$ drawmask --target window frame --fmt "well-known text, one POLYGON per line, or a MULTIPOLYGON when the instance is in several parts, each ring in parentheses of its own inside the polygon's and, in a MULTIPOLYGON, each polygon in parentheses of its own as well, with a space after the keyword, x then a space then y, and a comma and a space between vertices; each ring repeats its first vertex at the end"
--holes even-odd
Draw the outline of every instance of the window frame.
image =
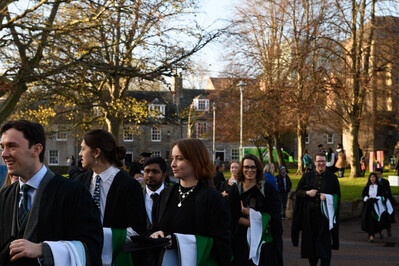
POLYGON ((151 127, 151 141, 154 142, 161 142, 162 140, 162 132, 161 128, 157 127, 151 127))
POLYGON ((49 150, 48 153, 48 165, 60 165, 60 151, 58 150, 49 150), (56 152, 56 155, 52 154, 52 152, 56 152))

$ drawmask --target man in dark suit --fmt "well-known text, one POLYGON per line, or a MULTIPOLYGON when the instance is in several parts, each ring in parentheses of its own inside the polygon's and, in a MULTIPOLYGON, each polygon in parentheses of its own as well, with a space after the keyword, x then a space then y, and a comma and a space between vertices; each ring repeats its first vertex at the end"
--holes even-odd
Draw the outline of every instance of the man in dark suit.
MULTIPOLYGON (((393 199, 391 190, 390 186, 390 182, 386 179, 384 179, 382 175, 383 171, 383 168, 377 168, 375 171, 378 177, 380 185, 383 189, 385 196, 386 194, 387 200, 388 198, 393 206, 395 204, 393 199)), ((395 222, 394 215, 394 213, 393 212, 390 216, 387 226, 387 234, 390 238, 392 236, 391 225, 392 222, 395 222)), ((380 238, 383 238, 382 231, 380 233, 380 238)))
POLYGON ((166 185, 164 182, 167 175, 166 171, 167 169, 167 165, 164 159, 160 157, 149 157, 144 163, 144 181, 146 185, 144 189, 145 204, 147 215, 147 228, 150 232, 152 224, 152 209, 153 205, 159 197, 159 195, 166 185))
POLYGON ((8 173, 19 177, 19 181, 1 190, 0 195, 0 252, 0 265, 39 265, 39 261, 45 265, 52 265, 61 258, 65 264, 65 256, 60 258, 52 247, 54 243, 58 243, 59 251, 67 252, 71 247, 80 249, 80 259, 84 258, 88 265, 101 265, 101 256, 103 237, 99 212, 90 194, 79 184, 54 174, 43 165, 46 141, 43 127, 39 124, 23 120, 7 122, 0 130, 1 138, 0 145, 2 149, 2 157, 8 167, 8 173))

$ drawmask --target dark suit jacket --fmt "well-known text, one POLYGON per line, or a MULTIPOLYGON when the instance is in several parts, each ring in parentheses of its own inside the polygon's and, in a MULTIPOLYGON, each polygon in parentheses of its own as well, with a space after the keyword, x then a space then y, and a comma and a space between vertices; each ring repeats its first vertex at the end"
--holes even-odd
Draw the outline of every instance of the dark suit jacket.
MULTIPOLYGON (((18 231, 16 219, 17 215, 17 203, 19 191, 19 183, 17 182, 3 189, 0 193, 0 240, 2 248, 1 252, 5 254, 9 252, 9 247, 8 243, 11 237, 27 239, 35 243, 46 241, 71 240, 79 240, 85 245, 88 264, 93 265, 101 265, 101 256, 103 240, 103 236, 101 224, 99 217, 98 210, 90 194, 79 184, 58 175, 54 175, 51 171, 47 171, 36 192, 26 224, 25 230, 18 231)), ((37 265, 37 259, 22 259, 11 265, 37 265)), ((1 265, 9 265, 5 262, 0 262, 1 265)), ((5 257, 6 261, 10 258, 5 257)))
MULTIPOLYGON (((116 228, 126 228, 130 227, 138 233, 141 234, 146 234, 146 214, 143 194, 141 185, 134 179, 122 170, 118 172, 113 181, 107 196, 104 215, 103 227, 116 228)), ((89 190, 91 179, 93 175, 93 171, 88 171, 83 174, 75 178, 75 180, 81 182, 89 190)))
MULTIPOLYGON (((150 232, 151 232, 152 228, 152 225, 148 216, 147 211, 146 212, 146 219, 147 231, 150 232)), ((143 188, 143 194, 144 200, 145 202, 146 192, 146 187, 143 188)), ((164 182, 164 188, 165 190, 168 186, 168 184, 164 182)))

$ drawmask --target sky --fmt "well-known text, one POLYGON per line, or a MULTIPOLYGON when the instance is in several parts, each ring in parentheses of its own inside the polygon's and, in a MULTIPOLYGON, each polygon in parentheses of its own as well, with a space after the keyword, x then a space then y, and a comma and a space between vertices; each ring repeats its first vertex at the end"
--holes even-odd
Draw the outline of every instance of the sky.
MULTIPOLYGON (((233 13, 235 4, 239 0, 201 0, 202 8, 203 20, 201 21, 204 25, 208 25, 214 22, 216 26, 223 25, 223 19, 227 19, 230 18, 232 13, 233 13)), ((209 76, 218 76, 223 69, 223 64, 220 60, 220 56, 224 49, 222 45, 215 43, 211 43, 202 50, 195 58, 196 60, 198 56, 200 61, 205 63, 209 72, 209 76)))
MULTIPOLYGON (((235 4, 239 2, 239 0, 199 0, 200 10, 200 15, 196 17, 198 17, 200 23, 204 26, 208 26, 212 24, 216 27, 221 27, 223 24, 223 20, 230 18, 232 13, 233 13, 235 4)), ((206 71, 202 73, 206 80, 211 76, 215 77, 220 75, 224 68, 224 63, 220 59, 224 49, 223 45, 219 43, 210 43, 195 55, 191 58, 196 62, 201 63, 203 67, 206 71)), ((32 0, 19 0, 23 2, 28 3, 32 0)))

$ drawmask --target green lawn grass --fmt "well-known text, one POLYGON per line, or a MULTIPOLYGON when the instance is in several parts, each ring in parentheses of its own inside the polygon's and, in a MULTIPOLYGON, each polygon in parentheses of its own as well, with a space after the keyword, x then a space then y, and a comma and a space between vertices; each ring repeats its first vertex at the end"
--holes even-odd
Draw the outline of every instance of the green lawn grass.
MULTIPOLYGON (((361 197, 362 191, 367 182, 367 179, 370 172, 366 172, 365 177, 349 178, 350 171, 351 170, 347 169, 343 178, 339 178, 339 180, 341 191, 342 201, 352 201, 356 199, 360 199, 361 197)), ((292 182, 292 189, 295 190, 299 181, 301 177, 300 175, 295 175, 297 169, 289 169, 288 172, 290 178, 292 182)), ((384 170, 383 177, 387 179, 389 175, 397 175, 391 170, 384 170)), ((391 186, 391 190, 393 195, 399 195, 399 187, 395 186, 391 186)), ((230 172, 224 172, 226 179, 230 177, 230 172)))

